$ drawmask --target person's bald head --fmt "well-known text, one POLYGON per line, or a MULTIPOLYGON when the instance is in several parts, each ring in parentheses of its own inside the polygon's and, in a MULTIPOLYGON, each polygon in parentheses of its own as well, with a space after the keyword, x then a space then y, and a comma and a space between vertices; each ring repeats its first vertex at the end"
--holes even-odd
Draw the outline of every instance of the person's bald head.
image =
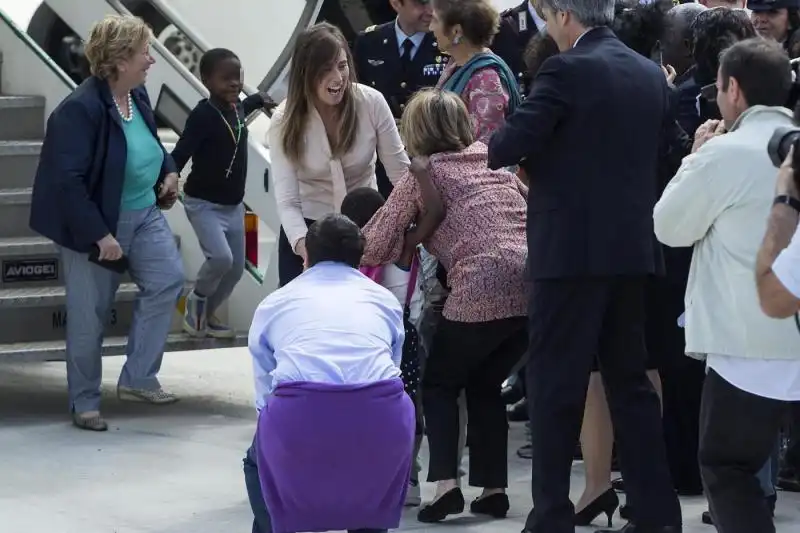
POLYGON ((697 3, 684 3, 673 7, 667 14, 667 28, 663 46, 663 54, 664 62, 674 67, 679 76, 694 64, 692 53, 692 24, 699 14, 707 9, 704 5, 697 3))

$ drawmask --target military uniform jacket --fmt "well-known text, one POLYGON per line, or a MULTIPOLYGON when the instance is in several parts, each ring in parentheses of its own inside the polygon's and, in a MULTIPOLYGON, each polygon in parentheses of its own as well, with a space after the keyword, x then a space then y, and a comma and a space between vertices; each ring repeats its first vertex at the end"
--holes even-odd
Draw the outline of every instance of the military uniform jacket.
POLYGON ((523 59, 525 50, 529 41, 538 31, 536 23, 530 13, 528 6, 529 2, 525 0, 520 5, 502 12, 500 16, 500 24, 498 32, 491 47, 494 53, 501 57, 509 66, 516 76, 520 87, 520 93, 524 98, 530 90, 531 79, 527 72, 523 59))
POLYGON ((416 91, 422 88, 435 86, 444 68, 447 58, 439 49, 432 33, 426 34, 415 54, 408 72, 404 74, 401 62, 401 58, 394 21, 379 25, 369 27, 356 38, 353 52, 358 81, 376 89, 384 95, 395 117, 400 118, 407 101, 416 91))

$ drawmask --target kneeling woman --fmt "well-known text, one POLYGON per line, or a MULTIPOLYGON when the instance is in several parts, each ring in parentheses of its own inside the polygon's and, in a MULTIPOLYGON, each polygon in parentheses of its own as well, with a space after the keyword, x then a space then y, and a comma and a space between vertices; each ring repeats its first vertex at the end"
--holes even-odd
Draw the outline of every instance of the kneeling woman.
POLYGON ((269 295, 256 310, 248 343, 254 361, 257 395, 261 407, 256 438, 257 467, 271 528, 264 523, 261 529, 275 533, 320 532, 346 529, 352 532, 379 533, 398 527, 409 480, 415 424, 414 404, 404 391, 399 369, 404 343, 403 309, 394 294, 357 271, 365 243, 358 227, 345 216, 330 214, 313 223, 306 234, 306 271, 287 285, 269 295))
MULTIPOLYGON (((429 481, 438 482, 435 501, 419 510, 419 521, 436 522, 464 510, 464 499, 456 480, 458 476, 458 397, 462 389, 466 392, 470 439, 470 485, 484 488, 483 494, 471 504, 471 512, 504 518, 508 510, 507 487, 507 420, 500 387, 527 347, 527 294, 525 282, 527 188, 511 172, 487 169, 487 146, 475 141, 467 107, 457 95, 439 90, 425 90, 414 96, 407 106, 400 129, 410 155, 418 159, 430 158, 429 164, 412 164, 414 172, 428 172, 444 204, 445 217, 424 245, 446 268, 451 291, 443 309, 443 318, 435 334, 423 377, 422 397, 430 451, 429 481)), ((418 181, 412 176, 406 176, 396 184, 393 192, 363 230, 367 241, 363 262, 370 266, 396 261, 403 249, 407 229, 424 207, 418 181)))

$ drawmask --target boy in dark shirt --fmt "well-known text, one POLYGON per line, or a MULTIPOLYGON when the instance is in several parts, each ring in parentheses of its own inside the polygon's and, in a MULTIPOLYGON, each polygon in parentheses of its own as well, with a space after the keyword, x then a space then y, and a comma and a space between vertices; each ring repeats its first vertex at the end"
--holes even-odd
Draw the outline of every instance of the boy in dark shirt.
POLYGON ((246 116, 259 108, 271 109, 276 104, 263 94, 253 94, 240 103, 239 98, 243 88, 241 62, 232 51, 225 49, 211 49, 204 54, 199 64, 202 83, 209 89, 210 97, 199 102, 189 115, 184 131, 171 154, 180 172, 192 158, 192 167, 184 188, 184 205, 188 218, 194 229, 206 259, 199 272, 194 289, 187 298, 183 329, 192 335, 225 338, 234 336, 235 332, 216 318, 214 312, 230 295, 243 274, 245 263, 244 195, 247 169, 248 132, 245 122, 246 116))

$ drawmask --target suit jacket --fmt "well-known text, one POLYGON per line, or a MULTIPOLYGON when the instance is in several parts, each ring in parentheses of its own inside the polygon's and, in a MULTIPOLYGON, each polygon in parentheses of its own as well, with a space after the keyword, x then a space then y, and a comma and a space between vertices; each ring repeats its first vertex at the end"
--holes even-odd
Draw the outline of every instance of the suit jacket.
POLYGON ((412 60, 410 71, 404 74, 400 61, 400 55, 395 28, 395 20, 384 24, 369 27, 358 36, 353 47, 354 61, 359 82, 374 88, 383 94, 396 118, 400 118, 408 100, 415 92, 422 88, 435 86, 444 68, 447 56, 440 52, 432 33, 426 34, 412 60))
POLYGON ((495 169, 520 163, 531 180, 527 224, 530 274, 533 280, 585 276, 641 275, 660 272, 663 267, 660 250, 654 238, 652 212, 657 193, 657 168, 663 130, 671 123, 669 89, 663 74, 655 63, 631 50, 618 40, 610 29, 603 27, 587 31, 574 48, 546 60, 534 81, 530 96, 495 134, 489 143, 489 166, 495 169))
MULTIPOLYGON (((119 216, 127 154, 127 146, 121 120, 107 82, 94 76, 87 79, 56 107, 48 119, 46 133, 33 186, 30 225, 31 229, 60 245, 78 252, 88 252, 93 244, 108 234, 115 234, 119 216)), ((132 97, 154 137, 158 138, 155 119, 147 92, 143 86, 132 90, 132 97)), ((172 158, 165 150, 159 181, 168 173, 177 171, 172 158)))
POLYGON ((520 5, 502 12, 500 16, 500 25, 491 47, 493 51, 507 63, 517 78, 521 95, 525 96, 530 88, 531 79, 524 63, 524 53, 530 40, 538 31, 537 26, 529 11, 529 0, 524 0, 520 5))

